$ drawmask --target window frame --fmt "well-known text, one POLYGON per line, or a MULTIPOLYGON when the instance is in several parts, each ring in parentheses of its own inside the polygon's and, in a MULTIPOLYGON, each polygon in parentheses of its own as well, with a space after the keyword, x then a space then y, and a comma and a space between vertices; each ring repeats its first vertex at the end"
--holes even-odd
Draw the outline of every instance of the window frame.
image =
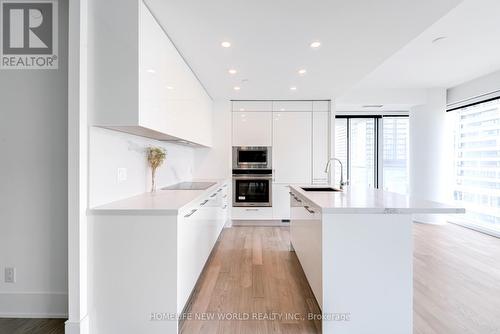
POLYGON ((374 188, 379 189, 383 186, 383 118, 405 118, 409 119, 409 114, 398 113, 392 114, 387 114, 347 114, 335 115, 335 119, 347 119, 346 123, 347 143, 347 154, 346 179, 350 181, 351 167, 351 158, 350 154, 351 144, 350 132, 351 128, 351 119, 372 119, 374 123, 374 188))

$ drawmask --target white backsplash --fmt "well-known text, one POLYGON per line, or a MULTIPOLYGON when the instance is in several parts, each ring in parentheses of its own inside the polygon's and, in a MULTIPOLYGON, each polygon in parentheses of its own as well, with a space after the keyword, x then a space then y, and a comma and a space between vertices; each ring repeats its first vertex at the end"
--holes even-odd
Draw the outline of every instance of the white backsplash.
POLYGON ((192 179, 193 175, 194 155, 194 149, 187 146, 164 142, 101 128, 91 127, 89 133, 89 204, 90 208, 145 192, 150 190, 151 174, 146 158, 146 147, 151 146, 157 146, 164 147, 168 153, 165 163, 158 169, 156 179, 158 189, 165 186, 192 179), (118 182, 118 168, 126 168, 127 176, 126 181, 118 182))

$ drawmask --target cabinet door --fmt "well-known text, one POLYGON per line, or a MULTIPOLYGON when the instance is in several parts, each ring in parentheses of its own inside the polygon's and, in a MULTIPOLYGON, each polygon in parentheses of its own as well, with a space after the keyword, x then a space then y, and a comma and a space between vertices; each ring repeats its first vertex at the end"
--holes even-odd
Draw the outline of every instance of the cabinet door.
POLYGON ((233 120, 233 138, 232 142, 233 146, 272 146, 272 112, 232 112, 233 120))
POLYGON ((273 199, 273 218, 279 220, 290 219, 290 197, 289 193, 290 189, 289 190, 288 184, 278 184, 274 183, 272 188, 273 194, 272 193, 273 199))
POLYGON ((313 101, 274 101, 273 104, 273 111, 279 112, 300 111, 312 111, 313 109, 313 101))
POLYGON ((311 182, 312 158, 312 112, 273 112, 273 164, 275 183, 305 183, 307 184, 311 182))
POLYGON ((322 111, 320 112, 313 112, 312 117, 313 126, 312 135, 312 166, 313 170, 312 175, 312 184, 328 184, 329 182, 328 174, 324 171, 329 158, 329 112, 322 111))
POLYGON ((271 101, 233 101, 232 104, 232 111, 240 111, 244 112, 259 111, 272 111, 272 106, 273 102, 271 101))

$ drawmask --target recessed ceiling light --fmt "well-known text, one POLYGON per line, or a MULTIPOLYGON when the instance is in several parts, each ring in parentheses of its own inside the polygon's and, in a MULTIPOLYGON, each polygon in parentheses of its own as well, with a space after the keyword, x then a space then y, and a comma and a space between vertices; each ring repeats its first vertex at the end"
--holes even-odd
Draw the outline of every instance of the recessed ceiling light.
POLYGON ((157 72, 153 69, 148 69, 147 72, 150 73, 155 73, 157 72))
POLYGON ((173 90, 175 88, 172 86, 167 86, 165 87, 169 90, 173 90))
POLYGON ((435 43, 437 43, 446 39, 448 37, 444 36, 440 36, 438 37, 433 39, 432 41, 433 45, 435 43))
POLYGON ((229 68, 228 73, 233 75, 237 73, 237 70, 235 69, 230 69, 229 68))
POLYGON ((293 86, 289 88, 291 89, 290 90, 294 91, 297 90, 297 87, 293 86))
MULTIPOLYGON (((280 108, 280 111, 285 111, 285 108, 280 108)), ((279 115, 279 114, 278 113, 278 115, 279 115)))
POLYGON ((364 105, 361 107, 366 108, 381 108, 384 106, 380 104, 374 104, 372 105, 364 105))
POLYGON ((241 88, 238 86, 234 86, 233 89, 237 91, 239 91, 241 88))
POLYGON ((307 70, 305 69, 299 69, 298 72, 299 75, 305 75, 307 72, 307 70))
MULTIPOLYGON (((240 108, 239 111, 245 111, 245 109, 244 108, 240 108)), ((242 116, 244 116, 243 114, 242 116)))
POLYGON ((321 46, 321 43, 318 41, 313 41, 310 45, 311 48, 317 48, 321 46))
POLYGON ((227 41, 223 41, 221 44, 221 46, 225 48, 229 48, 231 45, 231 43, 227 41))

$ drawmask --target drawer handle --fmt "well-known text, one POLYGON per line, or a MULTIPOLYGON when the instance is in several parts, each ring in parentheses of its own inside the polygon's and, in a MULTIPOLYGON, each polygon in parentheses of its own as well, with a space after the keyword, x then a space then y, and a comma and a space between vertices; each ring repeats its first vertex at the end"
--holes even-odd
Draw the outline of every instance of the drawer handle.
POLYGON ((190 213, 184 216, 186 218, 187 218, 193 215, 197 210, 198 209, 193 209, 190 213))
POLYGON ((208 203, 209 200, 207 200, 203 201, 201 204, 200 202, 200 206, 204 206, 207 202, 208 203))
POLYGON ((227 184, 224 184, 223 187, 227 187, 227 184))
POLYGON ((228 195, 226 193, 223 197, 223 198, 227 198, 228 195))
POLYGON ((216 191, 218 192, 222 191, 222 188, 221 188, 216 191))
POLYGON ((310 206, 304 206, 305 209, 310 213, 314 214, 316 212, 314 210, 310 210, 309 207, 310 206))
POLYGON ((223 206, 223 209, 225 209, 229 206, 227 204, 223 206))
POLYGON ((259 211, 259 209, 252 209, 249 208, 245 209, 245 211, 259 211))
POLYGON ((218 193, 215 193, 209 196, 212 198, 215 197, 217 194, 218 193))

